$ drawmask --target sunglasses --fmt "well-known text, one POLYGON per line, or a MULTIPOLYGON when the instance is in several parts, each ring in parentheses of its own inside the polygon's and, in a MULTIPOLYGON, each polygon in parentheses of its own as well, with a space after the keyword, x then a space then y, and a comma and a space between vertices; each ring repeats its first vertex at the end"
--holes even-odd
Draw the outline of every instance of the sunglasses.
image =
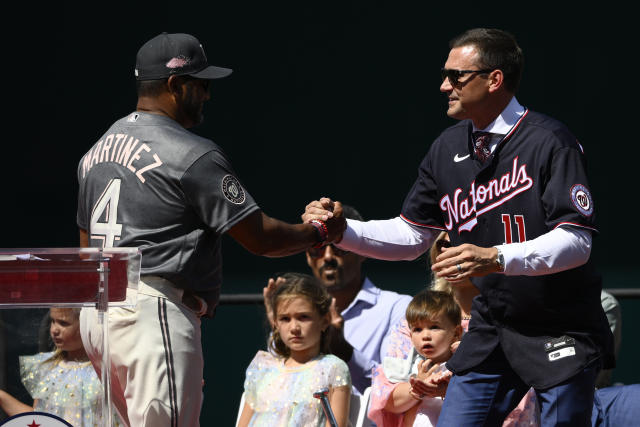
POLYGON ((311 258, 319 258, 324 256, 327 246, 331 246, 334 255, 340 257, 345 255, 349 253, 349 251, 343 250, 337 247, 332 244, 317 248, 311 248, 307 250, 307 252, 311 258))
POLYGON ((442 80, 448 79, 451 85, 456 86, 460 85, 459 79, 466 74, 475 73, 484 74, 489 73, 493 70, 484 69, 486 70, 461 70, 442 68, 441 71, 442 80))

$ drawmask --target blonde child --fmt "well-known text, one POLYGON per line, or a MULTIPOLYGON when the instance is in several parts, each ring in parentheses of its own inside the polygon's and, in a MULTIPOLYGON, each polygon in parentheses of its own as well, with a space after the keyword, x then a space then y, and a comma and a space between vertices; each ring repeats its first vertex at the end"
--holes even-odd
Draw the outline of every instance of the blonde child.
POLYGON ((409 326, 411 340, 413 347, 407 359, 401 359, 388 357, 383 360, 384 373, 390 382, 397 384, 386 403, 384 410, 397 414, 403 414, 402 426, 435 426, 442 406, 444 391, 443 383, 447 381, 451 374, 443 364, 452 356, 452 346, 461 339, 462 333, 460 308, 450 293, 426 289, 416 295, 406 309, 406 319, 409 326))
MULTIPOLYGON (((102 426, 102 386, 87 356, 82 343, 79 330, 79 309, 69 308, 50 308, 50 335, 56 347, 55 351, 19 357, 21 381, 34 400, 32 406, 19 401, 4 391, 0 389, 0 406, 10 416, 26 412, 38 411, 57 415, 76 427, 102 426)), ((120 425, 115 414, 113 425, 120 425)))
POLYGON ((258 351, 246 371, 245 390, 245 403, 237 426, 329 426, 319 400, 313 397, 313 393, 325 388, 329 389, 328 398, 339 427, 347 427, 351 386, 349 371, 345 362, 333 355, 328 354, 327 335, 331 319, 330 310, 331 298, 322 285, 312 276, 301 274, 287 273, 279 280, 278 285, 268 296, 269 300, 268 306, 272 307, 273 329, 269 342, 269 352, 258 351))

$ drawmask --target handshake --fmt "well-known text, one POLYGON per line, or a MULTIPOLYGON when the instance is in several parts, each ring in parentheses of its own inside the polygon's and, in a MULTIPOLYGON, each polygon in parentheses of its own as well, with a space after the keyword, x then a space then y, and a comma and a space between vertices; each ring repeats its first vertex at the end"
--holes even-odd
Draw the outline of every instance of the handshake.
POLYGON ((320 247, 328 244, 341 242, 340 241, 346 228, 346 220, 343 215, 342 206, 340 202, 323 197, 319 200, 313 201, 306 206, 305 211, 301 217, 303 222, 312 224, 316 229, 318 233, 318 241, 315 247, 320 247))

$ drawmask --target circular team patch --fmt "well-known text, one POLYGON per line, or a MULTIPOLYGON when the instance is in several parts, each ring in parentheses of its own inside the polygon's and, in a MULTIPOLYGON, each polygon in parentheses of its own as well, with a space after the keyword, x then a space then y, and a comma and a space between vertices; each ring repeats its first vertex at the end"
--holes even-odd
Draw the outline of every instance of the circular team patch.
POLYGON ((0 423, 0 426, 7 427, 73 427, 73 426, 61 418, 44 412, 28 412, 26 413, 18 414, 0 423))
POLYGON ((575 184, 571 189, 571 199, 574 205, 579 212, 585 216, 591 216, 593 213, 593 201, 591 195, 589 191, 584 185, 580 184, 575 184))
POLYGON ((225 175, 222 180, 222 190, 224 195, 226 199, 235 204, 242 204, 245 200, 245 193, 242 187, 239 182, 234 176, 230 175, 225 175))

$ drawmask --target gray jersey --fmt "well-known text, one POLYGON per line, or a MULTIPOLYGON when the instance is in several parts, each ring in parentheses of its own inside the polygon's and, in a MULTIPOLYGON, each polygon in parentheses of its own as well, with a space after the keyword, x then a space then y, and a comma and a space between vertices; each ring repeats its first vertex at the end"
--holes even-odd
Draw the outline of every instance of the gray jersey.
POLYGON ((106 247, 114 246, 139 247, 142 254, 142 274, 150 274, 164 277, 183 289, 192 290, 212 304, 217 302, 222 276, 221 236, 234 225, 259 208, 237 179, 229 162, 219 146, 190 132, 168 117, 140 112, 135 112, 116 122, 83 157, 78 166, 79 193, 78 198, 77 225, 88 232, 91 246, 106 247))

